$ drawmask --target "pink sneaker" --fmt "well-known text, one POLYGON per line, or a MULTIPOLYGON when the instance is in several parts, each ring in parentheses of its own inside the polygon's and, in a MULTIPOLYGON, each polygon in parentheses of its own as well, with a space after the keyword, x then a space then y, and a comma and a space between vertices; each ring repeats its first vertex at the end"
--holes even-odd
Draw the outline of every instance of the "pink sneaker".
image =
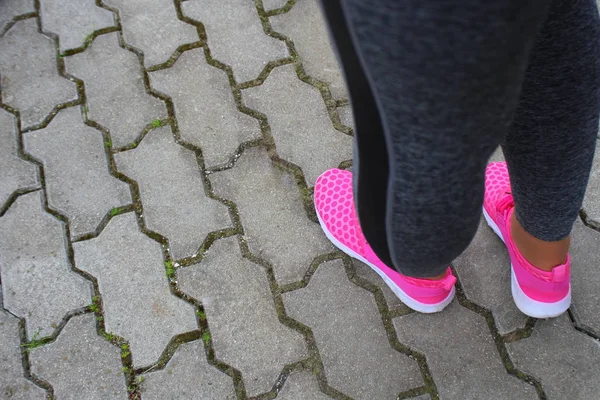
POLYGON ((325 172, 317 179, 314 190, 314 196, 317 215, 321 226, 326 235, 333 244, 348 255, 361 261, 369 266, 382 277, 385 282, 400 299, 406 305, 412 309, 424 313, 430 313, 442 311, 453 299, 455 292, 454 284, 456 280, 448 267, 445 277, 440 280, 431 280, 414 278, 405 276, 388 267, 377 257, 364 238, 354 206, 352 180, 352 173, 344 170, 332 169, 325 172))
POLYGON ((568 256, 565 264, 557 266, 550 272, 543 271, 535 267, 524 258, 515 245, 510 234, 510 219, 514 209, 514 204, 506 162, 495 162, 488 165, 486 172, 485 192, 483 214, 488 224, 494 231, 506 244, 511 261, 511 285, 513 298, 518 308, 526 315, 537 318, 544 318, 555 317, 563 313, 569 308, 571 299, 570 280, 570 257, 568 256))

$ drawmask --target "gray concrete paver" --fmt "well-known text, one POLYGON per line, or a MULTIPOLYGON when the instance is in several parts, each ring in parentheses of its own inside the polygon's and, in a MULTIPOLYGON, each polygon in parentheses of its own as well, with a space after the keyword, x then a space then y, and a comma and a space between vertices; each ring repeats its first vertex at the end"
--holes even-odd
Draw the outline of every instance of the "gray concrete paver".
POLYGON ((86 0, 74 2, 57 0, 40 0, 40 8, 42 27, 44 31, 54 33, 58 35, 61 52, 83 46, 87 37, 97 30, 115 26, 113 13, 107 10, 97 6, 95 0, 86 0))
POLYGON ((266 11, 268 11, 280 8, 285 6, 288 1, 289 0, 263 0, 263 6, 266 11))
POLYGON ((38 187, 36 166, 18 157, 17 149, 18 144, 16 128, 16 118, 11 114, 0 108, 0 171, 2 171, 0 178, 0 209, 15 191, 38 187))
POLYGON ((34 0, 4 0, 0 2, 0 37, 8 27, 9 23, 12 22, 14 17, 28 13, 35 12, 34 0))
POLYGON ((230 377, 208 364, 203 344, 201 340, 182 344, 167 364, 164 369, 143 375, 142 391, 144 400, 200 400, 205 399, 232 400, 236 399, 234 387, 230 377))
POLYGON ((24 134, 24 146, 26 151, 43 163, 45 175, 46 191, 50 208, 56 209, 69 218, 71 233, 74 237, 95 231, 101 221, 112 208, 130 204, 131 200, 130 190, 128 184, 110 176, 104 149, 104 143, 101 132, 84 124, 79 107, 72 107, 60 111, 46 128, 24 134), (70 149, 69 156, 65 158, 65 149, 70 149))
POLYGON ((88 111, 88 118, 97 122, 110 131, 113 146, 124 146, 134 141, 146 126, 154 120, 166 117, 167 113, 164 103, 160 100, 146 93, 139 62, 135 54, 119 46, 117 33, 109 33, 95 38, 90 48, 84 52, 73 56, 65 57, 66 71, 84 81, 88 111))
POLYGON ((405 307, 400 300, 387 285, 383 280, 372 268, 358 260, 352 258, 352 261, 356 269, 357 276, 364 279, 380 288, 386 300, 387 304, 389 308, 405 307))
POLYGON ((62 77, 58 73, 54 41, 44 36, 38 32, 36 19, 31 18, 18 21, 0 38, 0 74, 2 78, 2 103, 12 106, 20 111, 23 128, 42 123, 58 105, 77 99, 77 91, 74 83, 62 77))
POLYGON ((217 195, 235 202, 250 251, 273 265, 275 277, 280 284, 301 281, 314 258, 318 255, 330 252, 333 248, 322 232, 319 226, 308 219, 304 210, 299 191, 292 176, 273 166, 265 151, 254 148, 245 151, 236 163, 235 168, 210 175, 214 190, 217 195))
POLYGON ((240 370, 243 376, 248 396, 254 396, 270 390, 286 364, 298 361, 306 356, 306 349, 302 335, 281 324, 279 320, 266 275, 262 267, 242 257, 237 240, 233 238, 226 238, 215 242, 202 262, 180 270, 178 276, 181 290, 203 303, 205 309, 216 357, 240 370))
POLYGON ((150 132, 136 149, 120 153, 115 156, 119 171, 136 180, 139 187, 141 200, 144 207, 144 217, 148 228, 161 234, 168 238, 173 257, 177 259, 194 256, 205 239, 208 233, 230 227, 231 223, 226 206, 210 198, 205 195, 196 156, 193 152, 175 143, 169 127, 163 127, 150 132))
POLYGON ((32 367, 32 372, 52 385, 56 399, 89 400, 128 400, 128 395, 124 377, 121 370, 122 366, 119 348, 111 344, 96 333, 96 322, 93 314, 84 314, 70 319, 55 342, 30 350, 30 360, 32 367))
POLYGON ((200 41, 195 27, 178 19, 175 3, 170 0, 104 0, 105 4, 118 9, 123 29, 123 35, 126 43, 141 50, 144 54, 144 64, 148 67, 166 62, 177 50, 182 45, 200 41))
POLYGON ((306 288, 296 290, 283 295, 285 307, 288 315, 311 328, 323 362, 327 379, 330 386, 355 399, 395 399, 399 393, 421 385, 422 379, 415 361, 393 349, 390 344, 382 321, 371 293, 353 284, 348 280, 341 261, 337 260, 320 265, 306 288))
POLYGON ((88 305, 91 300, 91 284, 70 270, 70 266, 67 256, 63 223, 43 210, 39 191, 20 196, 0 219, 0 275, 3 288, 3 300, 5 309, 17 316, 25 318, 29 340, 35 335, 41 337, 50 335, 68 312, 88 305))
POLYGON ((315 376, 305 372, 293 372, 288 376, 284 385, 277 398, 283 400, 330 400, 331 398, 320 391, 318 383, 315 376))
POLYGON ((309 186, 313 186, 318 176, 327 169, 337 167, 341 161, 352 159, 352 138, 345 134, 334 129, 330 118, 320 93, 316 88, 299 80, 291 64, 274 69, 263 84, 243 91, 243 96, 247 106, 267 115, 271 130, 279 156, 301 167, 309 186))
POLYGON ((515 399, 538 399, 537 394, 534 387, 507 373, 499 356, 486 322, 483 317, 461 306, 455 299, 442 314, 423 314, 415 313, 395 318, 393 322, 401 342, 425 355, 441 399, 476 399, 489 398, 510 400, 515 399))
POLYGON ((344 125, 349 127, 353 129, 355 128, 354 118, 352 110, 352 107, 349 105, 345 105, 347 106, 338 107, 338 111, 340 118, 341 123, 344 125))
POLYGON ((232 67, 236 82, 243 82, 256 79, 269 62, 290 56, 284 42, 265 34, 254 2, 243 0, 189 0, 182 3, 182 8, 185 15, 203 23, 207 33, 209 47, 214 58, 232 67))
POLYGON ((156 363, 173 336, 197 329, 193 307, 182 300, 171 295, 163 263, 161 245, 143 234, 139 229, 133 213, 127 213, 113 218, 97 238, 85 241, 74 243, 75 261, 78 268, 91 274, 97 279, 104 309, 104 318, 106 331, 121 336, 130 343, 134 368, 145 366, 156 363))
POLYGON ((258 120, 238 111, 236 106, 227 75, 224 71, 208 65, 202 49, 193 49, 183 53, 171 68, 150 73, 151 85, 154 89, 170 96, 173 101, 180 134, 182 139, 201 148, 206 166, 213 166, 227 163, 242 142, 260 138, 260 129, 258 120))

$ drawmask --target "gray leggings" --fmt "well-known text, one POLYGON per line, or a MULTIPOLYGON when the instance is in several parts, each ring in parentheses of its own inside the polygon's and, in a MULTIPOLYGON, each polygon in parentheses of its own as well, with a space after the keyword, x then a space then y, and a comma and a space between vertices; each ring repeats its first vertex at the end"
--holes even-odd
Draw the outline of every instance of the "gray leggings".
POLYGON ((483 198, 485 167, 491 155, 500 144, 509 167, 518 220, 530 234, 547 242, 568 237, 581 206, 593 159, 600 111, 600 43, 598 11, 594 0, 457 0, 435 1, 411 0, 324 0, 322 4, 349 87, 356 126, 355 144, 355 169, 357 210, 365 236, 377 255, 388 265, 408 276, 427 277, 441 274, 449 263, 467 247, 477 230, 483 198))

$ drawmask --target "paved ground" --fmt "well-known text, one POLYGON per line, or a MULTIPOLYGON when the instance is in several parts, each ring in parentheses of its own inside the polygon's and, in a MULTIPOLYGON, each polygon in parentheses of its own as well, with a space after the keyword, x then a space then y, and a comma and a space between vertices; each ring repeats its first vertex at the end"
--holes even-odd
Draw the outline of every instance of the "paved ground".
POLYGON ((508 260, 505 250, 490 230, 482 226, 472 246, 453 264, 460 279, 458 298, 443 314, 427 316, 409 312, 371 270, 335 251, 317 226, 310 191, 316 176, 329 167, 350 167, 352 123, 345 89, 314 0, 79 0, 0 0, 0 299, 0 399, 331 399, 594 399, 600 391, 600 165, 596 166, 583 212, 574 230, 573 306, 568 314, 554 320, 532 320, 519 313, 510 299, 508 260))

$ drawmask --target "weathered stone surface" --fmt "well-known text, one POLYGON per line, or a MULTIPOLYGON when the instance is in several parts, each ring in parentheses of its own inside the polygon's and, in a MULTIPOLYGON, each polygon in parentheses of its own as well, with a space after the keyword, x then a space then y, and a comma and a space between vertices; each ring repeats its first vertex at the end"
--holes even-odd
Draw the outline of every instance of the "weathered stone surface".
POLYGON ((538 321, 530 338, 525 339, 507 345, 509 353, 517 368, 539 379, 549 399, 591 399, 597 397, 600 390, 600 370, 597 365, 600 358, 600 344, 590 337, 576 331, 571 325, 568 316, 565 314, 558 318, 538 321))
POLYGON ((0 309, 0 398, 8 400, 42 400, 46 398, 45 391, 24 378, 21 360, 21 351, 23 350, 19 339, 19 323, 18 319, 11 315, 0 309))
POLYGON ((0 40, 0 75, 2 75, 2 101, 20 111, 22 124, 24 129, 44 121, 56 106, 77 98, 75 83, 59 76, 56 61, 56 53, 53 41, 39 33, 37 29, 36 19, 30 18, 15 23, 0 40))
POLYGON ((598 274, 598 268, 600 265, 600 255, 597 249, 600 249, 600 233, 592 229, 585 226, 579 219, 575 224, 572 234, 571 256, 572 262, 572 303, 571 310, 574 314, 576 320, 579 324, 600 336, 600 277, 598 274))
POLYGON ((8 24, 12 21, 14 17, 28 13, 35 12, 34 1, 32 0, 4 0, 0 2, 0 36, 5 32, 8 27, 8 24))
POLYGON ((290 11, 270 18, 271 25, 275 31, 283 34, 292 40, 301 59, 306 73, 312 77, 328 84, 334 98, 347 98, 348 94, 343 75, 331 45, 324 18, 321 12, 318 0, 298 0, 290 11))
POLYGON ((149 133, 135 150, 119 153, 116 157, 119 170, 138 182, 147 227, 167 237, 174 258, 178 259, 195 255, 208 233, 231 226, 226 206, 205 196, 203 185, 195 153, 176 144, 168 126, 149 133))
POLYGON ((56 0, 40 0, 40 6, 42 29, 47 32, 56 33, 59 37, 60 50, 63 51, 83 46, 87 36, 98 30, 114 26, 115 25, 113 13, 107 10, 97 6, 95 0, 82 0, 75 2, 56 0))
POLYGON ((173 356, 164 369, 146 374, 142 385, 143 399, 148 400, 217 399, 224 400, 232 400, 236 399, 233 383, 230 377, 208 364, 202 340, 182 344, 173 356))
POLYGON ((152 87, 170 96, 173 101, 180 134, 182 139, 201 148, 206 166, 212 166, 228 162, 241 143, 253 139, 260 137, 259 121, 238 111, 226 73, 221 70, 207 64, 203 52, 202 48, 185 51, 171 68, 150 73, 152 87))
POLYGON ((90 303, 91 295, 91 285, 80 276, 71 271, 66 252, 64 225, 57 219, 43 211, 39 192, 33 192, 19 197, 0 219, 0 273, 3 290, 4 307, 13 314, 25 318, 29 339, 36 333, 41 337, 49 335, 69 311, 82 307, 90 303))
POLYGON ((96 277, 103 302, 106 331, 117 334, 129 341, 135 368, 155 363, 173 336, 197 328, 192 306, 170 294, 168 282, 163 263, 161 245, 143 234, 139 229, 133 213, 127 213, 113 218, 98 237, 90 240, 74 243, 76 266, 96 277))
POLYGON ((286 364, 297 361, 306 355, 305 345, 301 334, 290 329, 279 322, 267 279, 262 267, 242 258, 236 238, 229 238, 216 241, 201 263, 180 270, 178 278, 181 290, 202 302, 205 309, 216 357, 241 370, 248 396, 253 396, 271 389, 282 369, 286 364))
POLYGON ((36 166, 18 157, 17 148, 17 144, 16 119, 10 114, 2 109, 0 109, 0 169, 1 173, 0 178, 0 209, 15 191, 31 188, 38 186, 37 177, 36 166))
POLYGON ((393 321, 400 342, 426 355, 429 367, 441 398, 458 399, 479 399, 483 398, 504 399, 537 399, 537 395, 534 387, 507 373, 499 356, 486 322, 483 317, 459 305, 457 301, 453 301, 444 312, 436 314, 425 314, 415 313, 396 318, 393 321))
POLYGON ((524 325, 526 321, 526 316, 520 312, 514 303, 511 293, 511 278, 510 269, 511 262, 504 244, 487 224, 482 217, 475 237, 468 248, 453 263, 461 280, 466 297, 472 301, 492 311, 498 329, 501 334, 507 333, 524 325))
POLYGON ((273 266, 276 279, 281 284, 300 281, 316 256, 334 250, 322 232, 319 226, 308 219, 304 210, 298 187, 290 175, 273 166, 264 150, 254 148, 245 151, 232 169, 210 175, 215 193, 234 202, 237 206, 249 248, 252 253, 270 262, 273 266))
POLYGON ((594 163, 591 172, 585 198, 584 197, 583 209, 587 217, 588 222, 600 228, 600 141, 598 141, 594 163))
POLYGON ((266 11, 268 11, 284 7, 286 5, 287 1, 288 0, 263 0, 263 6, 266 11))
POLYGON ((355 130, 354 116, 352 111, 352 107, 349 105, 346 106, 338 107, 338 112, 340 117, 341 123, 355 130))
POLYGON ((50 383, 54 389, 54 394, 58 399, 115 400, 128 400, 128 396, 120 358, 120 349, 105 340, 96 333, 96 326, 94 314, 85 314, 70 319, 55 342, 30 350, 30 360, 33 373, 50 383))
POLYGON ((306 372, 294 372, 287 378, 283 387, 276 398, 283 400, 329 400, 331 398, 320 391, 318 383, 315 377, 306 372))
POLYGON ((65 58, 65 64, 68 72, 84 80, 88 109, 88 118, 99 123, 110 131, 113 146, 123 146, 132 142, 150 122, 156 119, 166 117, 166 109, 162 101, 147 94, 145 88, 138 60, 134 53, 119 47, 117 33, 110 33, 96 38, 91 46, 85 52, 65 58))
POLYGON ((75 237, 86 233, 93 232, 104 217, 112 208, 129 204, 131 200, 129 186, 110 175, 105 154, 103 140, 101 132, 84 124, 79 108, 73 107, 61 110, 46 128, 24 134, 24 143, 26 151, 41 161, 44 167, 46 190, 50 207, 58 210, 69 218, 71 234, 75 237), (65 157, 65 149, 70 149, 68 157, 65 157))
POLYGON ((320 174, 330 168, 337 167, 342 160, 352 159, 352 138, 345 134, 334 129, 322 98, 317 89, 299 80, 292 65, 275 68, 263 84, 243 91, 246 105, 267 115, 278 153, 282 158, 300 166, 304 172, 308 185, 312 186, 320 174))
POLYGON ((283 294, 283 298, 287 313, 291 317, 307 325, 312 329, 324 366, 329 385, 355 399, 395 399, 398 393, 420 385, 422 381, 417 363, 391 347, 374 299, 371 293, 353 284, 348 280, 341 261, 337 260, 320 265, 306 288, 283 294))
POLYGON ((257 11, 253 3, 245 0, 189 0, 181 4, 184 14, 203 23, 207 33, 209 47, 214 58, 232 67, 236 81, 243 82, 256 79, 269 61, 284 58, 289 55, 285 43, 265 34, 257 11))
POLYGON ((174 1, 168 0, 105 0, 104 3, 118 9, 123 27, 124 40, 130 45, 140 49, 144 54, 144 62, 147 67, 166 62, 175 52, 180 45, 200 41, 195 27, 178 19, 174 1))
POLYGON ((356 269, 356 275, 379 287, 382 291, 383 294, 390 309, 401 307, 405 307, 398 297, 392 291, 378 274, 371 268, 367 265, 355 259, 351 259, 356 269))

